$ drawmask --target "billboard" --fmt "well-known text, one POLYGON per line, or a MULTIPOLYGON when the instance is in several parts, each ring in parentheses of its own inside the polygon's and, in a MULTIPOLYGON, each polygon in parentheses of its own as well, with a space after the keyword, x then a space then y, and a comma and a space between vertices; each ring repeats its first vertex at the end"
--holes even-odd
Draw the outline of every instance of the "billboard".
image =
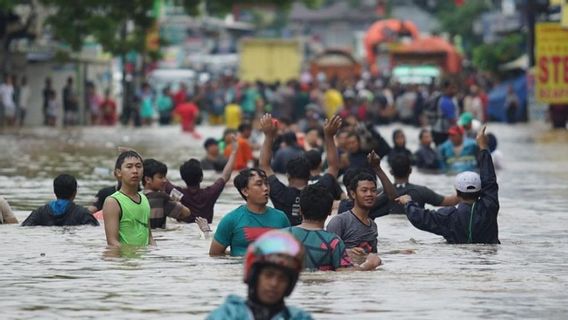
POLYGON ((562 28, 560 24, 547 22, 548 23, 537 23, 535 36, 536 44, 536 99, 541 102, 548 103, 568 103, 568 29, 562 28))

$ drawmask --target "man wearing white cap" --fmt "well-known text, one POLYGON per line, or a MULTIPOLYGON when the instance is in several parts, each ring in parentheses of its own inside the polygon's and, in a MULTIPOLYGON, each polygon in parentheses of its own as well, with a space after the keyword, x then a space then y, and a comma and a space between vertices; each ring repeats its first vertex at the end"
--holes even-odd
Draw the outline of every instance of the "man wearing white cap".
POLYGON ((456 244, 467 243, 499 244, 497 217, 499 209, 498 192, 495 171, 488 146, 488 139, 485 133, 486 126, 482 128, 476 139, 480 150, 479 157, 480 174, 469 171, 458 174, 455 179, 455 188, 460 201, 457 207, 445 207, 435 211, 421 208, 417 203, 413 202, 410 196, 406 195, 400 197, 395 200, 404 205, 408 219, 416 228, 443 236, 448 242, 456 244))

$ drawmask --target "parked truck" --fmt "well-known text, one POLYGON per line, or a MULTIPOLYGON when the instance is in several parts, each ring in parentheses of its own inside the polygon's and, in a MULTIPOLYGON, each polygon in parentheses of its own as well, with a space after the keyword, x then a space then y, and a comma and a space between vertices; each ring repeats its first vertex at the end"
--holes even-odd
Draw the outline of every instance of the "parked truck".
POLYGON ((298 79, 300 75, 302 66, 303 58, 300 41, 296 40, 264 39, 243 39, 240 43, 239 77, 243 80, 251 82, 258 80, 269 82, 279 81, 283 82, 294 79, 298 79))

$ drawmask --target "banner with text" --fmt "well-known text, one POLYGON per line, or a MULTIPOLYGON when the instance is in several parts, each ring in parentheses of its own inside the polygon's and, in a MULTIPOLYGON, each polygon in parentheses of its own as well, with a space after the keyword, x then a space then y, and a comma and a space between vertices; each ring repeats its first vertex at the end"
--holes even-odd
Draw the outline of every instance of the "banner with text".
POLYGON ((536 75, 536 99, 541 102, 550 103, 568 103, 568 29, 563 29, 559 23, 538 23, 536 26, 535 40, 536 44, 536 66, 537 70, 536 75))

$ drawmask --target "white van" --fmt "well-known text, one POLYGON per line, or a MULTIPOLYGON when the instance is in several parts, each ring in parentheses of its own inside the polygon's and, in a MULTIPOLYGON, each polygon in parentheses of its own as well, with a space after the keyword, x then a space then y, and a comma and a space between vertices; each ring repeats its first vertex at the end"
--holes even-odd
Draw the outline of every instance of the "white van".
POLYGON ((147 80, 150 85, 155 92, 159 94, 166 86, 170 87, 172 93, 176 92, 179 88, 181 83, 183 83, 187 86, 189 95, 193 93, 194 86, 197 80, 198 75, 194 70, 188 69, 157 69, 150 72, 147 78, 147 80))

